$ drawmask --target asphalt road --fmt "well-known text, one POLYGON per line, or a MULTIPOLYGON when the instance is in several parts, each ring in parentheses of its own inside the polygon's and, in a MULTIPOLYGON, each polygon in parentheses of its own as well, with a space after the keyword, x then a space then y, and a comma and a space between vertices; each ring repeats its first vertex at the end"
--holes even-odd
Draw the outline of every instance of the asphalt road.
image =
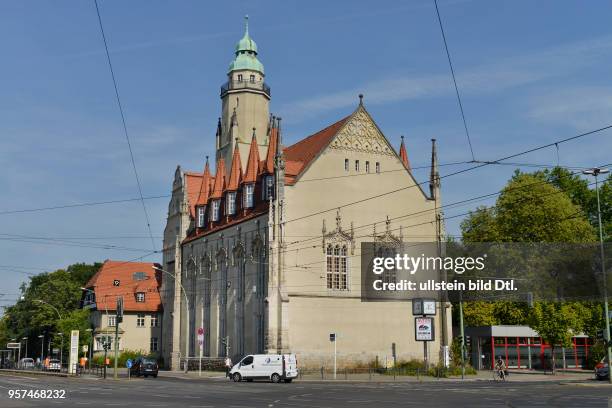
POLYGON ((0 374, 0 407, 102 407, 182 407, 197 408, 228 407, 232 408, 251 407, 339 407, 364 408, 395 406, 414 407, 598 407, 612 408, 612 387, 599 384, 592 386, 536 382, 495 383, 487 381, 474 381, 470 382, 448 381, 417 383, 344 383, 297 381, 291 384, 276 384, 259 382, 247 383, 235 383, 219 379, 209 379, 151 378, 114 381, 109 380, 39 377, 24 377, 13 375, 0 374), (9 390, 66 390, 65 399, 9 399, 9 390))

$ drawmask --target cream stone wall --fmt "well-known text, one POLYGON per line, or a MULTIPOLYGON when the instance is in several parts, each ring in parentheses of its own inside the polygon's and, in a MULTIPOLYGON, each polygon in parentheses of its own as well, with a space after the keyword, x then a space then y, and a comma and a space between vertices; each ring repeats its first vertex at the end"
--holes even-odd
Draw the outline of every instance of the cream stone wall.
MULTIPOLYGON (((435 242, 436 236, 434 202, 427 197, 373 124, 369 123, 369 116, 358 111, 355 116, 340 134, 300 177, 296 184, 285 188, 285 230, 284 265, 286 288, 289 295, 289 316, 290 350, 302 356, 301 361, 310 364, 329 363, 329 333, 338 332, 343 336, 341 351, 343 359, 369 361, 377 357, 381 359, 391 354, 391 343, 396 342, 399 358, 423 358, 423 344, 414 340, 414 323, 410 302, 390 303, 376 302, 360 303, 360 242, 365 241, 374 242, 375 227, 378 239, 401 239, 405 242, 435 242), (354 240, 346 240, 349 248, 349 291, 327 290, 323 231, 325 220, 327 240, 352 234, 354 240), (349 206, 344 205, 380 195, 380 197, 349 206), (360 171, 355 171, 355 159, 360 161, 360 171), (370 161, 370 174, 365 171, 365 162, 370 161), (345 159, 349 159, 349 171, 345 171, 345 159), (376 162, 380 163, 380 173, 376 174, 376 162), (309 216, 322 211, 326 212, 320 215, 309 216)), ((440 354, 439 340, 442 332, 439 312, 436 318, 437 341, 429 343, 430 361, 437 362, 440 354)), ((450 313, 447 329, 450 334, 450 313)))
MULTIPOLYGON (((158 353, 161 349, 162 339, 162 313, 146 312, 142 312, 145 316, 145 322, 144 327, 137 327, 137 319, 138 313, 132 312, 125 312, 123 320, 119 325, 119 350, 138 350, 146 353, 150 352, 150 342, 152 337, 158 338, 158 353), (158 327, 152 327, 151 325, 151 315, 158 315, 158 327)), ((99 337, 102 330, 105 336, 111 335, 114 340, 114 332, 115 328, 108 326, 108 316, 105 311, 96 311, 92 313, 91 320, 94 327, 94 336, 99 337)), ((94 352, 103 352, 103 349, 97 348, 97 343, 94 341, 94 352)), ((114 316, 114 310, 108 313, 114 316)))

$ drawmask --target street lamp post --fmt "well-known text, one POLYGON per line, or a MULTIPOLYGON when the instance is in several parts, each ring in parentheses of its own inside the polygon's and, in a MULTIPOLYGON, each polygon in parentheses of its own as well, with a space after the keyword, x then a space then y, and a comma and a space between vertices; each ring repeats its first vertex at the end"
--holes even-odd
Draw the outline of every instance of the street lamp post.
MULTIPOLYGON (((18 365, 21 358, 20 352, 21 348, 21 341, 19 344, 17 359, 17 363, 18 365)), ((11 341, 14 342, 18 339, 15 338, 12 338, 11 341)))
POLYGON ((598 224, 599 230, 601 265, 603 279, 604 301, 604 312, 605 328, 607 336, 607 352, 609 372, 609 382, 612 383, 612 347, 610 334, 610 320, 608 304, 607 281, 607 274, 605 266, 604 246, 603 239, 603 231, 601 217, 601 209, 598 185, 598 176, 601 174, 605 174, 609 173, 609 169, 601 168, 591 168, 593 169, 584 170, 582 174, 594 176, 595 180, 595 186, 597 201, 598 224))
POLYGON ((25 353, 24 357, 27 358, 27 351, 28 341, 28 337, 23 337, 22 339, 25 343, 25 353))
POLYGON ((89 353, 88 366, 90 373, 91 371, 92 356, 93 342, 93 329, 91 328, 89 328, 85 330, 90 333, 90 342, 89 353))
MULTIPOLYGON (((183 282, 179 282, 180 287, 184 295, 185 300, 186 304, 186 314, 185 335, 184 333, 185 339, 185 352, 186 356, 185 365, 185 372, 189 371, 188 370, 189 339, 189 335, 190 335, 189 331, 190 321, 189 300, 185 289, 182 283, 183 282)), ((176 275, 159 267, 154 266, 153 268, 158 271, 165 273, 172 277, 176 282, 176 275)))
POLYGON ((40 362, 41 366, 40 366, 42 369, 42 364, 44 357, 44 334, 42 334, 37 337, 41 339, 41 353, 40 362))

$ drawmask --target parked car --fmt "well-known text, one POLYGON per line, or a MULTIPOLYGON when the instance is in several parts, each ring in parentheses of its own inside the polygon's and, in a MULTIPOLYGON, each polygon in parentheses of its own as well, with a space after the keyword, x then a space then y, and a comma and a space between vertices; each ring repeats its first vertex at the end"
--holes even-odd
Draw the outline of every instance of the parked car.
POLYGON ((252 381, 255 379, 266 379, 276 383, 283 381, 289 383, 298 376, 297 361, 295 354, 270 354, 268 355, 248 355, 230 369, 230 378, 237 383, 243 380, 252 381))
POLYGON ((50 359, 49 362, 47 369, 49 371, 53 371, 60 372, 61 370, 61 364, 60 360, 56 359, 50 359))
POLYGON ((132 366, 130 369, 130 375, 143 376, 146 378, 150 375, 156 378, 158 374, 158 364, 156 360, 152 358, 142 357, 137 357, 134 361, 132 366))
POLYGON ((595 375, 596 379, 601 380, 608 379, 610 374, 610 369, 609 364, 607 360, 607 357, 604 357, 595 367, 595 375))
POLYGON ((31 358, 23 358, 19 361, 18 368, 21 369, 32 369, 35 367, 35 363, 33 359, 31 358))

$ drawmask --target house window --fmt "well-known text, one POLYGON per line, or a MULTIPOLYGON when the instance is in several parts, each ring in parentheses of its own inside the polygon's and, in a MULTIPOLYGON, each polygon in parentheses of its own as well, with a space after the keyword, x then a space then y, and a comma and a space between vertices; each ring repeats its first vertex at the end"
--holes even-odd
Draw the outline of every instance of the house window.
POLYGON ((375 165, 376 169, 376 173, 380 173, 380 163, 378 162, 377 161, 375 165))
POLYGON ((234 215, 236 212, 236 192, 228 192, 226 197, 227 203, 227 214, 230 215, 234 215))
POLYGON ((153 352, 157 352, 158 350, 158 338, 156 337, 151 337, 150 342, 150 351, 153 352))
MULTIPOLYGON (((382 273, 380 277, 383 283, 397 283, 397 271, 395 267, 391 269, 386 268, 384 272, 382 273)), ((383 247, 378 250, 378 256, 382 258, 395 258, 397 252, 394 248, 390 247, 383 247)))
POLYGON ((326 281, 327 289, 336 290, 348 290, 348 267, 347 246, 338 244, 334 246, 329 244, 326 250, 326 281))
POLYGON ((345 171, 348 172, 349 170, 349 159, 345 159, 344 164, 345 171))
POLYGON ((246 184, 244 187, 244 207, 247 208, 252 208, 254 205, 254 191, 255 185, 253 184, 246 184))
POLYGON ((145 293, 143 292, 137 292, 136 295, 136 302, 141 303, 145 302, 145 293))
POLYGON ((255 82, 255 75, 250 75, 250 82, 253 83, 255 82))
POLYGON ((211 211, 210 218, 211 216, 211 221, 215 222, 219 221, 220 215, 220 200, 213 200, 212 202, 211 211))
POLYGON ((115 327, 116 325, 116 316, 114 315, 108 315, 108 326, 111 327, 115 327))
POLYGON ((152 314, 151 317, 151 327, 158 327, 159 323, 158 316, 157 314, 152 314))
POLYGON ((204 206, 199 206, 198 209, 197 227, 199 228, 203 228, 205 224, 205 215, 206 207, 204 206))
POLYGON ((263 181, 264 185, 263 192, 263 199, 266 200, 270 200, 273 198, 274 190, 274 183, 273 176, 269 175, 269 176, 264 177, 263 181))
POLYGON ((366 173, 369 173, 370 171, 370 165, 369 161, 366 161, 365 164, 365 169, 366 173))
POLYGON ((358 172, 359 172, 360 168, 360 165, 359 160, 356 160, 355 163, 355 171, 358 172))
POLYGON ((242 82, 243 81, 243 77, 242 74, 238 74, 237 78, 238 82, 242 82))
POLYGON ((145 327, 145 315, 144 313, 141 313, 137 314, 137 327, 145 327))

